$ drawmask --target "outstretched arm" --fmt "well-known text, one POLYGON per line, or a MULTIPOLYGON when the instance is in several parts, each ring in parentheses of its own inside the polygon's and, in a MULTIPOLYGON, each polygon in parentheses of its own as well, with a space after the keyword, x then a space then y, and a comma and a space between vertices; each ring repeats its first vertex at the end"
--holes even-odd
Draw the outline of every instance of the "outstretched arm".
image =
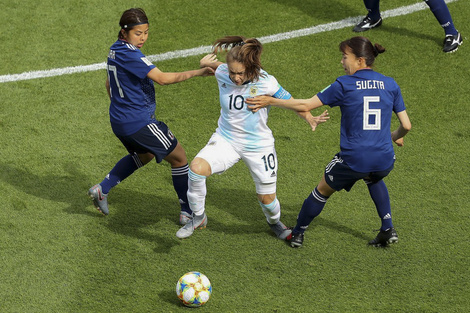
POLYGON ((253 98, 249 98, 244 101, 249 104, 248 107, 255 112, 264 107, 268 105, 276 106, 285 108, 300 112, 304 112, 312 110, 319 107, 323 105, 323 104, 316 94, 315 96, 309 99, 293 99, 295 98, 287 99, 280 99, 274 98, 270 96, 257 96, 253 98))
POLYGON ((154 68, 146 75, 151 79, 160 85, 165 85, 172 84, 184 81, 197 76, 206 76, 214 74, 214 70, 209 67, 200 68, 200 69, 181 72, 163 72, 157 68, 154 68))
POLYGON ((392 141, 396 143, 398 147, 399 146, 403 146, 404 145, 404 141, 403 137, 411 130, 411 123, 408 116, 406 112, 406 110, 399 112, 396 114, 400 122, 400 124, 397 130, 393 131, 391 135, 392 137, 392 141))

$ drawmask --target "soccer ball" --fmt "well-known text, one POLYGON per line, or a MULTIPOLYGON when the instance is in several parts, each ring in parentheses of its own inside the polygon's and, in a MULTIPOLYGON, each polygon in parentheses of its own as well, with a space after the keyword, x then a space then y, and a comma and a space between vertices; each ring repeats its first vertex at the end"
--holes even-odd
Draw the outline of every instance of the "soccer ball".
POLYGON ((178 297, 182 302, 185 306, 192 307, 199 307, 206 303, 209 299, 212 291, 212 287, 210 282, 208 278, 202 273, 193 271, 185 274, 178 280, 176 287, 176 293, 178 297))

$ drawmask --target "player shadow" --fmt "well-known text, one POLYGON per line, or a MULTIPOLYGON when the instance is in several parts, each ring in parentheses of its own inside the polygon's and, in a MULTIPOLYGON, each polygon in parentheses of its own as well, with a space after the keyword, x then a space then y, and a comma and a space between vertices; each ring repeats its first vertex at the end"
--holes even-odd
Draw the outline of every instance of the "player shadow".
POLYGON ((212 231, 227 234, 241 234, 245 233, 252 234, 267 233, 271 234, 272 232, 266 222, 266 218, 258 201, 254 185, 252 189, 247 190, 238 188, 229 188, 224 184, 219 184, 215 183, 207 186, 206 209, 206 214, 208 218, 207 228, 212 231), (214 212, 213 208, 217 208, 218 212, 214 212), (233 222, 226 220, 228 219, 233 220, 233 222))
POLYGON ((300 11, 308 15, 320 20, 327 21, 335 21, 344 19, 353 16, 365 15, 364 10, 360 10, 358 6, 352 6, 346 5, 342 2, 333 0, 328 1, 308 0, 298 1, 300 0, 270 0, 271 2, 275 2, 281 5, 288 7, 296 7, 300 11))
MULTIPOLYGON (((75 164, 68 164, 64 165, 68 173, 64 175, 55 175, 51 174, 43 176, 37 175, 26 169, 19 169, 6 164, 0 164, 0 179, 21 191, 33 196, 43 199, 58 202, 68 203, 67 212, 75 212, 87 215, 95 215, 82 209, 87 205, 86 191, 89 187, 86 182, 88 179, 78 171, 75 164), (69 185, 73 185, 75 189, 68 189, 69 185)), ((15 206, 14 208, 18 210, 27 209, 23 206, 15 206)))
MULTIPOLYGON (((178 222, 180 208, 175 194, 174 198, 160 196, 156 194, 148 194, 132 190, 128 190, 120 186, 114 189, 110 196, 110 215, 104 216, 94 209, 90 199, 86 196, 86 192, 90 186, 88 177, 81 173, 77 165, 73 164, 64 165, 67 171, 65 175, 36 175, 26 169, 20 169, 4 164, 0 164, 0 179, 26 193, 45 200, 66 203, 65 213, 74 214, 79 214, 103 220, 103 226, 107 227, 111 232, 155 243, 154 252, 159 253, 169 253, 173 247, 181 243, 180 239, 176 238, 175 233, 181 227, 178 222), (169 222, 176 227, 169 226, 174 232, 164 235, 154 234, 147 229, 161 222, 165 223, 169 222)), ((226 184, 208 183, 208 195, 206 201, 206 212, 208 216, 208 227, 211 231, 229 234, 260 234, 264 233, 275 238, 267 223, 261 208, 257 200, 255 189, 227 188, 226 184), (225 222, 225 217, 228 213, 237 223, 225 222), (217 207, 222 216, 216 212, 211 211, 211 207, 217 207)), ((314 223, 366 240, 366 236, 362 233, 335 222, 317 217, 314 223)), ((295 221, 299 209, 281 201, 282 219, 289 226, 287 221, 295 221)), ((167 188, 173 188, 170 177, 166 180, 160 180, 161 184, 166 184, 167 188)), ((27 209, 19 205, 15 205, 13 209, 20 210, 27 209)))
POLYGON ((366 235, 365 233, 355 229, 353 229, 343 224, 336 222, 335 221, 323 218, 319 216, 314 219, 314 221, 311 225, 314 227, 322 226, 332 230, 339 233, 343 233, 357 238, 363 240, 367 243, 370 240, 374 238, 375 234, 373 235, 366 235))
POLYGON ((384 24, 378 28, 370 30, 363 34, 367 35, 368 32, 376 32, 383 31, 404 37, 409 37, 418 39, 422 40, 433 41, 440 46, 442 46, 444 39, 444 35, 441 36, 424 34, 416 30, 399 27, 393 26, 386 24, 386 19, 384 24))
MULTIPOLYGON (((105 217, 95 209, 86 194, 91 185, 88 176, 84 175, 75 163, 63 164, 66 173, 62 175, 37 175, 27 169, 19 169, 6 164, 0 164, 0 179, 21 191, 33 196, 50 201, 66 203, 64 211, 69 214, 78 214, 102 220, 102 225, 108 228, 111 232, 155 243, 154 252, 159 253, 169 253, 174 246, 181 244, 181 240, 176 237, 176 231, 180 228, 179 221, 180 208, 176 194, 172 197, 161 196, 156 193, 148 194, 125 188, 126 181, 113 189, 108 198, 111 213, 105 217), (171 233, 163 235, 156 234, 151 225, 169 223, 175 227, 169 226, 171 233)), ((209 228, 213 231, 232 234, 270 232, 260 206, 259 206, 254 188, 249 191, 237 188, 226 189, 226 185, 208 182, 207 211, 209 218, 209 228), (211 206, 216 206, 227 214, 235 215, 236 223, 224 223, 224 218, 211 211, 211 206)), ((159 184, 165 185, 165 188, 173 189, 170 175, 165 179, 160 179, 159 184)), ((16 203, 15 209, 20 210, 27 208, 16 203)))
MULTIPOLYGON (((175 236, 151 234, 145 230, 148 226, 156 224, 162 219, 171 220, 176 224, 179 217, 180 208, 177 197, 171 199, 155 195, 126 190, 121 188, 115 188, 110 197, 110 216, 103 216, 94 208, 90 199, 86 196, 86 192, 91 185, 88 177, 81 173, 76 164, 64 164, 67 173, 63 175, 37 175, 26 169, 19 169, 6 164, 0 164, 0 179, 27 194, 50 201, 66 203, 65 212, 71 214, 79 214, 102 220, 105 227, 109 228, 112 232, 156 243, 154 251, 158 253, 168 253, 172 247, 179 244, 175 236)), ((14 210, 26 210, 27 208, 23 201, 13 205, 14 210)), ((173 188, 171 184, 171 177, 167 188, 173 188)), ((175 227, 175 232, 179 228, 175 227)))

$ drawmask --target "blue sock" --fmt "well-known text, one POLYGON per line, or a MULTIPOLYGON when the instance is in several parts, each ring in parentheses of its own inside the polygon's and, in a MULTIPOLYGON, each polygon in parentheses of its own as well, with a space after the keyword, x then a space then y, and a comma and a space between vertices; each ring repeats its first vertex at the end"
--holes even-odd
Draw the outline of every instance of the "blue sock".
POLYGON ((373 20, 371 21, 377 21, 381 17, 380 12, 380 1, 378 0, 364 0, 364 4, 369 13, 368 12, 368 16, 373 20))
POLYGON ((453 23, 452 18, 447 5, 444 0, 425 0, 426 3, 430 8, 432 12, 444 30, 446 35, 455 35, 459 32, 455 28, 453 23))
POLYGON ((143 166, 140 160, 136 154, 129 154, 124 157, 119 161, 118 161, 114 167, 100 184, 102 188, 102 193, 107 194, 110 190, 112 188, 129 176, 136 170, 140 167, 143 166))
POLYGON ((293 230, 293 233, 304 233, 308 226, 313 220, 317 216, 321 213, 329 197, 322 196, 316 187, 309 196, 305 200, 299 213, 297 220, 297 224, 293 230))
POLYGON ((393 227, 391 213, 391 208, 388 190, 383 180, 376 183, 367 185, 369 190, 370 195, 375 204, 378 214, 381 219, 382 224, 381 226, 381 230, 386 230, 389 228, 393 227))
POLYGON ((188 164, 181 167, 171 169, 172 173, 172 179, 174 188, 178 196, 181 207, 181 210, 191 214, 193 213, 189 207, 187 196, 188 186, 188 172, 189 168, 188 164))

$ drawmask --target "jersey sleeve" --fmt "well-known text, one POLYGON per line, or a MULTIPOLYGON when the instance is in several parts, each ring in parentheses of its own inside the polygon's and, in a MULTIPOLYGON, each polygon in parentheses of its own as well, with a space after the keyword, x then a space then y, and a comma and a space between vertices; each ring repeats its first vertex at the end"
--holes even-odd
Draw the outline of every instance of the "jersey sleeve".
POLYGON ((123 63, 125 67, 125 69, 134 75, 143 80, 151 70, 156 67, 153 63, 148 60, 139 50, 132 50, 127 53, 124 56, 125 59, 123 63))
POLYGON ((344 97, 344 94, 342 85, 337 79, 335 82, 326 87, 321 91, 317 94, 318 97, 324 105, 329 105, 327 106, 334 107, 340 105, 341 101, 344 97))
POLYGON ((218 66, 215 71, 215 76, 218 81, 223 80, 228 74, 228 67, 226 63, 223 63, 218 66))
POLYGON ((400 87, 396 84, 395 96, 394 99, 393 110, 396 114, 397 113, 404 111, 406 109, 403 98, 402 96, 400 87))

